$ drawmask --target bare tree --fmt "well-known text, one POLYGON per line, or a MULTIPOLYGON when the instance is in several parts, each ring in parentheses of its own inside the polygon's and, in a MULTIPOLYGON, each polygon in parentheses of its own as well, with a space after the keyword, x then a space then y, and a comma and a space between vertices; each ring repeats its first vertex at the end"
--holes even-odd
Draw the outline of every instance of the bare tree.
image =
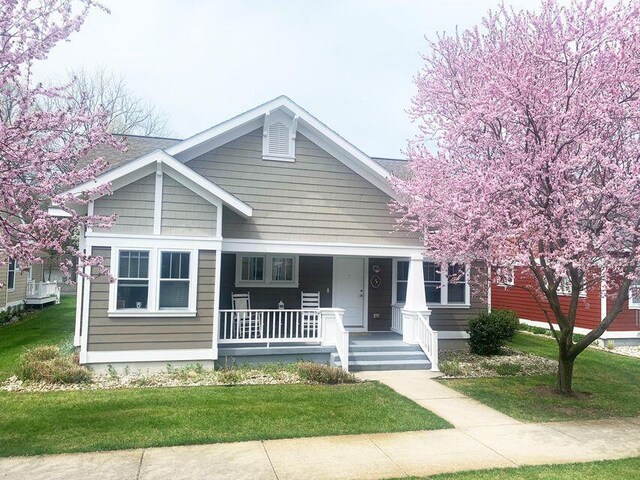
POLYGON ((115 134, 151 135, 160 136, 168 134, 167 119, 166 114, 157 108, 149 99, 137 95, 128 85, 124 76, 115 73, 102 67, 90 72, 84 69, 72 70, 68 72, 68 82, 64 92, 64 98, 58 97, 51 99, 49 104, 43 105, 44 110, 61 109, 70 106, 85 105, 92 113, 102 110, 107 113, 109 120, 109 132, 115 134))

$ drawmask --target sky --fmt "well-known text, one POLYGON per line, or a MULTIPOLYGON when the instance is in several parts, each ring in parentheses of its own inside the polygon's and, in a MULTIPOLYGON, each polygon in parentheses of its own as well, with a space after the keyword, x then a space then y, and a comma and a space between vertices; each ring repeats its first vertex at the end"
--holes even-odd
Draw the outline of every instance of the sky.
MULTIPOLYGON (((148 98, 167 115, 171 135, 180 138, 190 136, 282 94, 290 98, 370 156, 399 158, 403 149, 416 130, 406 112, 414 91, 413 79, 423 63, 418 53, 426 51, 425 36, 433 39, 438 32, 452 32, 478 24, 487 11, 499 5, 499 0, 292 0, 205 0, 102 0, 112 13, 94 11, 81 30, 55 49, 47 60, 38 65, 36 72, 42 80, 61 78, 71 69, 105 68, 125 77, 128 85, 136 94, 148 98)), ((506 0, 507 5, 536 8, 540 0, 506 0)))

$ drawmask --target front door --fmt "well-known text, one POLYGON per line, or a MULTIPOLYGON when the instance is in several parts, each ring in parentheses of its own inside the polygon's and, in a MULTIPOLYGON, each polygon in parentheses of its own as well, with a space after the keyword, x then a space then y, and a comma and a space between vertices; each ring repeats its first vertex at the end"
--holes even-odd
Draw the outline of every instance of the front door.
POLYGON ((338 257, 334 257, 333 267, 334 285, 333 306, 345 310, 343 321, 344 327, 360 328, 364 327, 364 263, 365 259, 361 258, 338 257))

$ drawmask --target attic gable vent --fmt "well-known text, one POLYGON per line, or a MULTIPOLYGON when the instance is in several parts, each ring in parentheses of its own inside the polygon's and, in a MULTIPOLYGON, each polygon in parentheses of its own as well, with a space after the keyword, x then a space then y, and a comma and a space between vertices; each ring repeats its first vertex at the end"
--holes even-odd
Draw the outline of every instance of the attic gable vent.
POLYGON ((263 134, 263 159, 267 160, 284 161, 291 162, 295 161, 295 141, 298 116, 291 117, 281 110, 276 110, 265 115, 263 134))
POLYGON ((277 155, 288 156, 290 155, 289 148, 289 138, 290 132, 289 127, 281 122, 277 122, 270 125, 268 129, 268 155, 277 155))

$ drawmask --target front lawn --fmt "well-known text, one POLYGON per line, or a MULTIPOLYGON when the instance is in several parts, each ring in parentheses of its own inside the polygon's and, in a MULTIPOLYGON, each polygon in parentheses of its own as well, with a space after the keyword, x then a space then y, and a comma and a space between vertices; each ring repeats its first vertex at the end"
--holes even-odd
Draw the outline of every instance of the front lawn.
POLYGON ((43 393, 0 393, 0 456, 25 455, 225 442, 266 439, 448 428, 448 423, 387 387, 376 382, 346 385, 276 385, 221 387, 163 388, 43 393))
MULTIPOLYGON (((448 428, 450 424, 384 385, 370 382, 330 386, 310 384, 172 388, 130 388, 114 390, 91 390, 41 393, 0 392, 0 456, 43 454, 266 439, 448 428)), ((74 320, 74 299, 66 297, 61 305, 47 308, 18 323, 0 329, 0 381, 14 374, 18 357, 25 347, 45 343, 52 344, 72 340, 74 320)))
MULTIPOLYGON (((581 480, 587 478, 603 480, 633 479, 638 478, 640 470, 640 458, 619 460, 559 465, 531 466, 463 472, 430 476, 428 480, 581 480)), ((411 477, 417 480, 417 477, 411 477)))
POLYGON ((38 344, 57 344, 64 341, 72 341, 75 321, 75 297, 69 296, 63 296, 59 305, 51 306, 27 315, 24 319, 16 323, 0 327, 0 382, 14 374, 18 358, 25 348, 38 344))
MULTIPOLYGON (((555 385, 555 375, 543 375, 523 377, 510 377, 442 380, 444 384, 517 419, 533 422, 556 421, 640 416, 640 359, 613 354, 594 349, 588 349, 576 359, 574 379, 574 390, 578 392, 586 392, 590 395, 581 395, 576 398, 559 397, 548 388, 555 385)), ((555 359, 557 354, 557 348, 555 340, 519 332, 508 346, 521 351, 555 359)))

